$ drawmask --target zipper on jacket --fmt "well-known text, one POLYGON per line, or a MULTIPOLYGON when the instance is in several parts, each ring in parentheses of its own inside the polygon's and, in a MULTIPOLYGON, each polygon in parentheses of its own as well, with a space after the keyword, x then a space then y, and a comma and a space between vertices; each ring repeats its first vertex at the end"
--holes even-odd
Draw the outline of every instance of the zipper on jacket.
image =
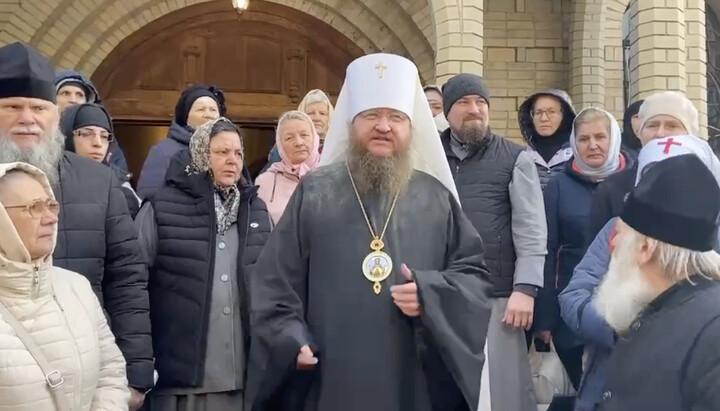
MULTIPOLYGON (((82 399, 82 377, 84 374, 83 365, 77 343, 77 339, 73 333, 73 328, 68 320, 68 316, 58 298, 54 287, 51 283, 51 293, 53 299, 61 311, 61 316, 65 324, 67 330, 68 336, 71 340, 72 352, 72 358, 75 366, 76 373, 69 373, 74 375, 73 397, 71 401, 71 408, 75 409, 81 405, 82 399)), ((35 273, 37 274, 39 268, 35 267, 35 273)), ((99 351, 100 348, 99 344, 96 346, 99 351)), ((39 285, 39 276, 36 279, 39 285)), ((64 380, 68 381, 67 376, 64 380)))
MULTIPOLYGON (((73 362, 75 363, 76 370, 74 381, 72 405, 73 410, 80 406, 82 399, 82 377, 84 374, 82 362, 80 358, 80 353, 77 344, 77 340, 73 334, 73 330, 68 320, 67 315, 59 301, 54 290, 52 291, 53 298, 62 312, 61 316, 63 317, 69 336, 72 340, 73 362)), ((96 348, 100 350, 99 343, 96 348)), ((65 378, 66 382, 69 379, 65 378)))
POLYGON ((560 272, 560 256, 562 251, 565 246, 561 245, 558 249, 557 253, 556 254, 555 269, 554 288, 556 292, 560 292, 559 288, 560 272))
POLYGON ((275 193, 277 181, 277 174, 279 173, 274 173, 273 187, 271 195, 270 202, 273 202, 274 200, 275 193))
POLYGON ((33 299, 37 298, 40 288, 40 279, 39 268, 36 263, 34 266, 33 264, 33 299))

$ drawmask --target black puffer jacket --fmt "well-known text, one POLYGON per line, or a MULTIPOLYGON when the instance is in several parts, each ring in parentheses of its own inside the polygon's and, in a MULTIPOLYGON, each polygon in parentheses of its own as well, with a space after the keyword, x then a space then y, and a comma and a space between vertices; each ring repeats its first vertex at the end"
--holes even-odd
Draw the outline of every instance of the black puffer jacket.
POLYGON ((58 241, 53 255, 54 265, 79 273, 87 277, 107 314, 118 345, 126 360, 129 384, 141 390, 153 387, 153 357, 150 330, 149 305, 147 290, 147 275, 133 222, 128 212, 127 205, 117 179, 110 168, 97 162, 66 152, 60 164, 60 183, 53 188, 56 196, 61 205, 58 233, 58 241))
MULTIPOLYGON (((197 387, 203 381, 214 267, 214 254, 216 238, 216 219, 212 183, 207 173, 195 174, 189 173, 190 155, 187 149, 176 154, 171 160, 167 175, 167 184, 151 197, 152 213, 144 206, 138 216, 143 244, 147 244, 149 258, 153 261, 149 285, 156 364, 160 377, 158 385, 165 387, 197 387), (177 314, 182 312, 182 320, 178 320, 177 314)), ((240 187, 242 195, 237 224, 239 231, 239 244, 245 244, 238 252, 238 278, 241 307, 241 322, 247 350, 249 342, 249 321, 244 279, 252 269, 270 234, 272 224, 265 203, 257 197, 257 187, 246 185, 240 187)))

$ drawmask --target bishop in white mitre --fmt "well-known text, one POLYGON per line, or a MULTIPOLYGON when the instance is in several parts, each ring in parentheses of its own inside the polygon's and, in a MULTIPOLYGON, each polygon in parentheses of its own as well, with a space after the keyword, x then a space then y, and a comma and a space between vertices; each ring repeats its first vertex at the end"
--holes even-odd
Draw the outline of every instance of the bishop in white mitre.
POLYGON ((248 410, 361 411, 468 411, 477 409, 484 363, 483 353, 490 313, 488 271, 484 263, 482 240, 460 208, 457 193, 414 63, 400 56, 374 53, 357 59, 348 66, 345 80, 328 133, 320 167, 301 180, 248 280, 252 340, 247 383, 248 410))

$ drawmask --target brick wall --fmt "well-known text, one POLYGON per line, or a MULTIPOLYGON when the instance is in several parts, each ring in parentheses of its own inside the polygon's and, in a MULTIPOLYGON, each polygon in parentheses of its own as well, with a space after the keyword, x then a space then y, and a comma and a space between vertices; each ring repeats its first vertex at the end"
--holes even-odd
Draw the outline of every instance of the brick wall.
MULTIPOLYGON (((686 92, 688 97, 692 100, 699 112, 700 126, 703 133, 706 133, 708 121, 707 94, 707 78, 706 76, 707 60, 705 18, 705 10, 706 4, 705 0, 685 0, 685 32, 686 60, 685 64, 686 70, 686 92)), ((707 133, 702 136, 707 137, 707 133)))
MULTIPOLYGON (((670 88, 685 91, 699 110, 703 127, 707 121, 707 98, 705 72, 705 33, 704 26, 705 0, 318 0, 266 0, 303 11, 328 23, 368 52, 384 51, 405 55, 415 60, 424 81, 441 84, 454 74, 468 72, 485 75, 492 91, 491 124, 496 131, 516 140, 520 138, 517 122, 517 107, 530 94, 543 88, 556 87, 569 91, 578 105, 602 105, 620 119, 624 110, 621 20, 629 3, 632 7, 630 101, 670 88)), ((0 0, 0 45, 15 41, 28 42, 50 57, 58 68, 76 68, 90 75, 110 52, 127 36, 165 15, 185 6, 210 0, 38 0, 30 1, 0 0)))
POLYGON ((530 95, 539 90, 550 88, 568 89, 568 34, 571 0, 485 0, 484 46, 485 54, 484 74, 490 87, 491 96, 491 125, 496 133, 506 136, 518 142, 522 142, 517 120, 517 108, 530 95))
MULTIPOLYGON (((0 0, 0 45, 16 41, 28 42, 52 59, 58 68, 76 68, 90 75, 102 61, 124 38, 160 17, 186 6, 211 0, 34 0, 30 1, 0 0)), ((335 0, 264 0, 298 9, 326 22, 362 47, 367 52, 386 51, 408 56, 415 61, 423 78, 431 82, 435 76, 435 38, 431 4, 427 1, 405 0, 390 1, 380 0, 354 0, 344 1, 340 4, 335 0)), ((451 0, 432 0, 436 7, 441 8, 451 0)), ((228 12, 233 12, 227 0, 228 12)))

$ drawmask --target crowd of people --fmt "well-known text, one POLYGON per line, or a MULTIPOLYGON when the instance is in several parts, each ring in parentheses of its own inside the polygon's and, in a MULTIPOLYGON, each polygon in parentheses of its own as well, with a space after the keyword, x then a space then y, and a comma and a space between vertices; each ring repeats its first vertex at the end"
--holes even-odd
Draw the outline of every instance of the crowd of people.
POLYGON ((362 56, 351 63, 335 106, 322 90, 310 90, 297 109, 281 114, 266 167, 254 179, 245 164, 243 133, 227 116, 224 94, 217 86, 192 85, 181 93, 167 137, 151 148, 134 190, 110 114, 90 80, 77 71, 54 71, 48 60, 29 45, 14 43, 0 48, 0 375, 0 408, 13 410, 284 411, 386 410, 409 411, 533 411, 542 406, 551 410, 720 410, 720 280, 720 160, 700 134, 698 110, 681 92, 666 91, 629 105, 621 124, 603 107, 575 108, 567 92, 555 88, 533 94, 517 108, 524 146, 492 132, 489 87, 483 77, 463 72, 440 86, 421 84, 415 64, 400 56, 380 53, 362 56))

